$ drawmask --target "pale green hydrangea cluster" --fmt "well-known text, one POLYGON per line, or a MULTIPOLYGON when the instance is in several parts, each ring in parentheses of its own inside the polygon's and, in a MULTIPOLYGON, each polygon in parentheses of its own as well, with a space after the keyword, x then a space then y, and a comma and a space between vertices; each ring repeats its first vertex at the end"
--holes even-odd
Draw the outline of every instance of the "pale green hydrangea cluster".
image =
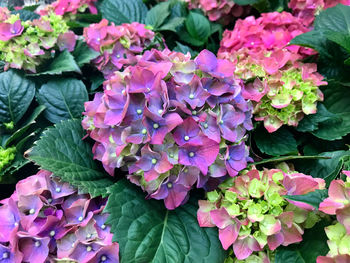
POLYGON ((0 146, 0 172, 14 160, 16 151, 16 147, 14 147, 4 148, 0 146))

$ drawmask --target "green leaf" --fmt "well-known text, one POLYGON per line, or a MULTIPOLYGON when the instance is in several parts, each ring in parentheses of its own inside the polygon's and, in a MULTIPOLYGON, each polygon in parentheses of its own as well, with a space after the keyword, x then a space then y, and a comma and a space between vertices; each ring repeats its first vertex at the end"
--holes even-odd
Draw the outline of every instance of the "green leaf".
POLYGON ((350 32, 349 32, 346 34, 338 32, 332 31, 327 31, 326 30, 325 35, 327 39, 336 43, 341 46, 349 53, 350 53, 350 32))
POLYGON ((254 131, 253 139, 254 138, 257 145, 260 151, 269 155, 274 156, 286 155, 292 153, 298 153, 297 147, 297 143, 293 135, 286 127, 282 127, 275 132, 269 134, 265 129, 261 127, 254 131))
POLYGON ((202 46, 206 43, 202 40, 199 40, 191 36, 187 31, 183 30, 182 30, 177 34, 179 35, 181 40, 185 42, 194 46, 200 47, 198 46, 202 46))
POLYGON ((46 68, 48 69, 46 71, 33 74, 29 74, 29 76, 52 75, 58 75, 63 73, 64 72, 74 72, 81 73, 80 69, 73 57, 67 50, 62 51, 46 68))
POLYGON ((35 142, 35 146, 25 155, 43 169, 53 172, 55 176, 66 182, 78 187, 81 192, 91 194, 92 196, 107 195, 107 188, 113 184, 114 182, 112 177, 98 169, 98 164, 93 160, 92 147, 87 141, 82 139, 85 133, 81 125, 81 120, 68 120, 59 123, 45 131, 40 139, 35 142))
POLYGON ((34 110, 28 119, 27 118, 23 124, 22 124, 21 128, 17 129, 6 141, 5 146, 6 148, 11 146, 11 143, 15 142, 17 140, 21 139, 26 133, 33 124, 35 124, 35 119, 45 110, 45 106, 41 105, 38 106, 38 107, 34 109, 34 110))
POLYGON ((197 40, 203 41, 206 42, 209 36, 210 36, 211 28, 209 20, 204 16, 195 12, 191 11, 188 16, 185 22, 186 28, 190 35, 191 36, 197 40))
POLYGON ((111 226, 111 231, 115 234, 113 238, 119 242, 121 262, 152 262, 156 263, 167 262, 167 263, 198 262, 222 263, 226 256, 226 252, 222 248, 218 236, 218 230, 215 228, 200 228, 197 222, 196 214, 198 207, 195 200, 191 199, 186 205, 179 207, 175 210, 170 211, 164 208, 163 202, 152 200, 145 200, 145 195, 135 186, 125 180, 121 180, 110 188, 110 195, 104 212, 111 214, 106 223, 111 226))
POLYGON ((242 5, 251 5, 259 2, 261 0, 234 0, 235 4, 242 5))
POLYGON ((329 52, 327 42, 322 32, 317 31, 313 30, 297 36, 290 41, 290 45, 298 45, 311 48, 317 51, 323 56, 330 58, 332 57, 329 52))
POLYGON ((148 11, 145 21, 145 24, 148 25, 152 26, 155 29, 159 28, 165 21, 170 14, 169 8, 171 3, 169 2, 163 2, 158 4, 148 11))
POLYGON ((21 74, 14 70, 10 70, 6 72, 0 73, 0 123, 5 123, 13 121, 16 124, 20 120, 27 110, 32 101, 35 94, 35 84, 30 80, 26 78, 21 74))
POLYGON ((110 21, 115 23, 117 25, 124 23, 130 23, 135 22, 144 23, 148 11, 146 5, 140 0, 117 0, 119 1, 111 0, 104 0, 99 6, 99 10, 102 14, 102 17, 110 21))
POLYGON ((35 19, 39 19, 40 17, 41 16, 37 14, 32 11, 24 9, 20 9, 22 10, 15 10, 10 13, 13 14, 18 14, 20 15, 20 19, 23 21, 31 20, 29 21, 31 21, 35 19))
POLYGON ((332 8, 329 8, 320 13, 316 18, 315 23, 315 30, 321 31, 324 32, 328 31, 332 31, 345 34, 348 35, 350 34, 350 6, 347 6, 339 4, 332 8))
POLYGON ((94 59, 100 55, 100 53, 88 47, 88 45, 83 41, 78 41, 74 51, 73 51, 72 55, 73 55, 75 60, 79 67, 81 67, 85 64, 90 63, 90 61, 94 59))
POLYGON ((330 157, 331 159, 306 160, 300 161, 295 161, 296 170, 312 176, 316 178, 322 178, 326 180, 328 186, 332 180, 338 175, 342 168, 344 162, 343 159, 346 156, 350 156, 350 151, 335 151, 333 152, 325 152, 318 155, 321 157, 330 157))
POLYGON ((183 17, 176 17, 169 19, 167 23, 164 24, 156 30, 161 31, 171 31, 176 33, 177 32, 177 28, 182 25, 185 21, 185 18, 183 17))
POLYGON ((319 129, 319 124, 326 121, 331 122, 335 125, 339 124, 342 122, 342 118, 338 117, 337 116, 337 115, 330 112, 327 109, 322 103, 318 103, 317 108, 317 113, 315 114, 306 115, 299 123, 297 127, 297 130, 301 132, 311 132, 316 130, 319 129))
POLYGON ((186 54, 189 52, 190 52, 191 56, 194 57, 197 53, 192 49, 191 48, 176 41, 176 45, 174 49, 172 50, 186 54))
POLYGON ((324 228, 331 223, 327 221, 321 221, 312 228, 306 230, 303 236, 303 240, 300 244, 296 245, 290 245, 286 247, 281 246, 276 250, 275 259, 275 263, 309 263, 316 262, 316 258, 319 256, 323 256, 327 254, 329 250, 327 243, 327 237, 325 233, 324 228))
POLYGON ((319 190, 318 189, 314 191, 304 195, 288 195, 284 196, 287 200, 302 202, 311 205, 316 209, 318 210, 319 206, 322 201, 328 197, 328 191, 327 189, 319 190))
POLYGON ((79 80, 75 79, 61 79, 49 81, 47 84, 45 84, 41 87, 37 96, 40 103, 41 104, 45 105, 46 109, 44 114, 47 119, 52 122, 56 123, 62 120, 69 119, 80 118, 81 114, 84 110, 84 102, 88 100, 88 96, 86 88, 83 82, 79 80))

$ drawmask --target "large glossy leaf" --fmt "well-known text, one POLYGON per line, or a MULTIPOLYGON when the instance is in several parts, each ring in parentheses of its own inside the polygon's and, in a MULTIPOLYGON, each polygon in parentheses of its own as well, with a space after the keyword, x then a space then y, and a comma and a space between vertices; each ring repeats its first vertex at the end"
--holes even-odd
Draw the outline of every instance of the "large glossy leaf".
POLYGON ((253 137, 260 151, 269 155, 274 156, 284 155, 292 153, 298 153, 297 147, 297 143, 292 133, 287 130, 289 129, 282 127, 275 132, 269 134, 264 128, 260 127, 254 133, 253 137))
POLYGON ((58 75, 63 73, 64 72, 74 72, 81 73, 80 69, 75 60, 72 54, 71 54, 66 50, 65 50, 56 57, 54 59, 45 69, 45 71, 33 74, 30 74, 30 76, 51 75, 58 75))
POLYGON ((111 230, 114 234, 114 240, 118 241, 120 245, 120 255, 122 263, 132 262, 177 263, 187 263, 198 262, 219 263, 223 262, 226 254, 221 247, 216 228, 200 228, 197 222, 196 215, 198 207, 195 199, 191 199, 187 204, 171 211, 165 209, 163 202, 152 200, 145 200, 145 194, 142 193, 139 188, 123 179, 110 188, 110 194, 105 211, 110 214, 106 224, 111 225, 111 230))
POLYGON ((80 118, 84 109, 84 102, 88 100, 88 96, 86 88, 83 82, 79 80, 75 79, 62 79, 50 81, 42 86, 39 91, 38 98, 40 103, 46 106, 45 117, 52 122, 56 123, 62 120, 69 119, 80 118))
POLYGON ((275 257, 275 263, 311 263, 316 262, 316 258, 319 256, 323 256, 327 254, 329 250, 327 244, 327 237, 325 233, 324 228, 331 223, 327 221, 322 221, 317 224, 311 229, 306 230, 303 236, 303 240, 300 244, 296 245, 290 245, 286 247, 280 246, 277 250, 275 257))
POLYGON ((328 197, 328 191, 327 189, 319 190, 318 189, 314 191, 304 195, 290 195, 284 196, 285 198, 289 200, 302 202, 311 205, 316 209, 318 209, 321 202, 328 197))
POLYGON ((343 157, 350 156, 350 151, 336 151, 332 152, 324 152, 318 156, 329 157, 330 159, 307 160, 297 161, 296 164, 296 170, 297 170, 306 174, 310 174, 314 177, 321 178, 325 179, 328 184, 338 175, 344 163, 343 157))
POLYGON ((83 66, 83 65, 88 63, 93 59, 94 59, 100 55, 100 53, 90 48, 89 47, 86 43, 82 41, 78 41, 74 51, 72 54, 73 54, 75 60, 79 67, 83 66))
POLYGON ((103 195, 107 195, 107 188, 113 184, 112 177, 100 170, 98 164, 93 160, 92 147, 88 142, 82 139, 85 133, 81 125, 81 120, 68 120, 59 123, 53 127, 51 127, 45 131, 40 139, 35 144, 35 145, 26 155, 29 159, 33 161, 43 169, 53 172, 55 176, 59 177, 63 180, 79 188, 80 191, 89 193, 93 196, 103 195))
POLYGON ((113 22, 117 25, 124 23, 128 23, 137 22, 144 23, 148 11, 146 5, 140 0, 117 0, 119 1, 111 0, 105 0, 99 5, 99 10, 102 14, 103 18, 105 18, 111 22, 113 22))
POLYGON ((19 121, 27 110, 33 99, 35 92, 35 84, 30 80, 26 78, 21 74, 14 70, 10 70, 6 72, 0 73, 0 123, 5 123, 13 121, 15 124, 19 121))
POLYGON ((350 34, 350 6, 340 5, 340 4, 332 8, 330 8, 322 12, 316 17, 315 26, 315 30, 319 30, 324 32, 327 31, 334 31, 339 33, 350 34))
POLYGON ((158 4, 148 11, 145 22, 146 24, 151 26, 156 29, 160 27, 165 21, 170 14, 170 10, 169 10, 171 2, 163 2, 158 4))
POLYGON ((209 36, 211 32, 211 28, 210 23, 208 19, 202 15, 191 11, 187 18, 185 24, 188 31, 190 35, 194 38, 198 40, 206 41, 206 40, 209 36))

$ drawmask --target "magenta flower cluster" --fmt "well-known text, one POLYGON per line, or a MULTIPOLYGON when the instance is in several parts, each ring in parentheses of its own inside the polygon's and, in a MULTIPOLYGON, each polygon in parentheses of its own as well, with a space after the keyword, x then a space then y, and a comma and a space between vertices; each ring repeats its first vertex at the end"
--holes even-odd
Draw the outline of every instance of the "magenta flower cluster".
POLYGON ((288 7, 293 10, 292 11, 293 15, 301 19, 301 20, 305 26, 311 26, 314 21, 316 15, 321 11, 328 8, 333 7, 338 4, 349 5, 350 5, 350 0, 291 0, 288 5, 288 7))
POLYGON ((154 32, 146 28, 144 24, 134 22, 130 24, 123 24, 119 26, 115 26, 114 24, 108 25, 108 21, 106 19, 102 19, 99 23, 90 25, 90 26, 84 29, 84 34, 85 40, 89 47, 102 54, 93 61, 98 69, 107 77, 113 75, 113 72, 123 69, 127 66, 136 64, 139 56, 147 46, 151 43, 154 38, 154 32))
POLYGON ((47 15, 51 12, 53 12, 57 15, 74 14, 85 12, 85 10, 88 8, 91 14, 97 14, 97 9, 95 6, 97 0, 58 0, 38 11, 39 15, 47 15))
POLYGON ((232 22, 232 17, 240 17, 249 13, 251 9, 250 6, 241 6, 235 3, 231 0, 184 0, 189 3, 189 9, 199 8, 207 15, 210 21, 220 22, 225 25, 232 22))
POLYGON ((93 101, 85 103, 83 126, 96 142, 93 148, 94 157, 102 162, 104 167, 109 174, 113 175, 115 168, 124 168, 129 170, 129 179, 148 193, 150 198, 164 199, 167 209, 174 209, 187 200, 189 190, 197 181, 197 187, 203 187, 208 182, 227 175, 234 176, 248 164, 248 151, 243 140, 247 129, 252 129, 252 104, 242 98, 241 94, 242 82, 233 77, 234 68, 232 63, 226 60, 217 59, 215 55, 206 50, 202 51, 195 60, 190 60, 190 54, 186 55, 168 50, 160 51, 154 49, 145 52, 137 65, 126 68, 124 72, 116 72, 111 78, 104 82, 104 92, 96 94, 93 101))
POLYGON ((119 244, 111 241, 113 236, 105 224, 107 214, 101 214, 107 200, 100 198, 92 198, 87 194, 78 194, 77 190, 65 183, 60 182, 49 171, 41 170, 35 175, 29 177, 17 183, 16 190, 10 198, 1 201, 0 214, 0 261, 9 263, 32 262, 38 263, 64 261, 84 263, 103 262, 119 263, 119 244))

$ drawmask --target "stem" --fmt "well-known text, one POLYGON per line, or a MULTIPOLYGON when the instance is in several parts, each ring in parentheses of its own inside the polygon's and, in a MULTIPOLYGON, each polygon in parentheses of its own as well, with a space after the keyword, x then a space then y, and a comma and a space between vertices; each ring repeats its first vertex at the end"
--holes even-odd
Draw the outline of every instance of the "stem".
POLYGON ((291 160, 302 159, 331 159, 331 157, 323 156, 283 156, 281 157, 277 157, 261 161, 257 162, 256 162, 249 164, 249 166, 263 164, 273 162, 279 162, 291 160))

